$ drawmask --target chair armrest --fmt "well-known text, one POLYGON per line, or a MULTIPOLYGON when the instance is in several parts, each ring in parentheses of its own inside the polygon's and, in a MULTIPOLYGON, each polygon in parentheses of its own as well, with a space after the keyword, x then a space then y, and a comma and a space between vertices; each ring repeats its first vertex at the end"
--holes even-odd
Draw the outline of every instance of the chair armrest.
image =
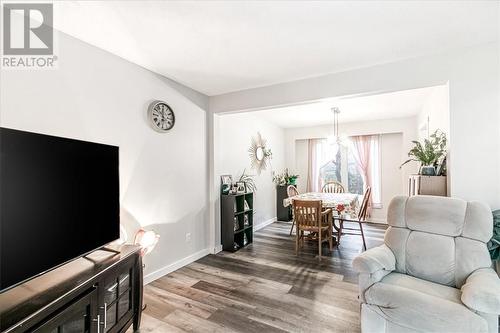
POLYGON ((359 273, 366 273, 371 274, 375 273, 380 270, 391 271, 395 269, 396 260, 394 255, 391 249, 384 244, 383 245, 370 249, 362 253, 354 259, 353 264, 353 268, 359 273))
POLYGON ((332 209, 330 208, 327 209, 321 212, 321 215, 327 215, 332 213, 332 209))
POLYGON ((490 268, 483 268, 475 271, 466 279, 466 283, 461 288, 462 295, 461 296, 461 300, 465 305, 474 310, 492 314, 500 314, 500 280, 496 272, 490 268))

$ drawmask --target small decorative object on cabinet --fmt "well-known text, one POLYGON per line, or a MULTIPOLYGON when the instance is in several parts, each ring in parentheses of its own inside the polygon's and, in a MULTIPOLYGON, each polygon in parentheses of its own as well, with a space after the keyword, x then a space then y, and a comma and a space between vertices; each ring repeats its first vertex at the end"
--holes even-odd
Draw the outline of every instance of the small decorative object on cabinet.
POLYGON ((237 217, 234 217, 234 231, 238 231, 240 228, 239 224, 238 219, 237 217))
POLYGON ((245 183, 243 182, 238 182, 240 181, 236 182, 237 190, 237 194, 244 194, 245 192, 245 183))
POLYGON ((38 333, 53 332, 71 332, 106 333, 125 332, 132 325, 135 332, 139 329, 142 306, 142 266, 141 247, 133 245, 124 245, 113 249, 120 253, 98 250, 68 263, 0 294, 0 332, 8 333, 34 332, 38 333))
POLYGON ((447 196, 447 176, 436 176, 414 175, 410 175, 409 180, 409 196, 418 195, 426 195, 443 196, 447 196))
POLYGON ((221 239, 223 250, 233 252, 247 245, 252 243, 253 237, 253 192, 248 193, 221 195, 221 239))
POLYGON ((257 189, 254 178, 254 175, 252 175, 246 174, 246 170, 245 168, 239 179, 239 181, 244 183, 245 187, 245 192, 256 192, 257 189))
POLYGON ((230 192, 232 184, 232 176, 230 175, 222 175, 221 178, 221 190, 222 194, 227 194, 230 192))

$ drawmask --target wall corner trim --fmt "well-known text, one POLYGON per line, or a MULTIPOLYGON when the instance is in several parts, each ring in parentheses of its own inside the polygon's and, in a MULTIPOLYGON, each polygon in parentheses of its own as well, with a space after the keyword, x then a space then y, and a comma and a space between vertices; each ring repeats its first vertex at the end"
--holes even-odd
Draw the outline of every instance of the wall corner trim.
POLYGON ((215 246, 213 250, 214 251, 210 253, 215 254, 216 254, 222 251, 223 249, 222 244, 218 244, 220 245, 215 246))

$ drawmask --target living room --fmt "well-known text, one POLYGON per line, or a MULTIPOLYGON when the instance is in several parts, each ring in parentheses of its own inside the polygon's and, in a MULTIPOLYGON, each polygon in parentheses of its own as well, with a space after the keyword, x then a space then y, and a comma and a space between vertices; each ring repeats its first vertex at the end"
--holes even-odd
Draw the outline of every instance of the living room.
MULTIPOLYGON (((493 232, 492 211, 500 209, 499 5, 498 1, 284 2, 45 1, 53 10, 49 16, 45 7, 32 7, 41 17, 30 17, 28 4, 21 1, 2 1, 3 19, 2 65, 0 79, 0 125, 4 134, 13 130, 37 136, 33 143, 49 136, 119 148, 119 156, 110 150, 112 178, 119 175, 119 186, 100 175, 102 190, 109 184, 114 194, 109 198, 94 196, 94 204, 107 202, 113 217, 110 235, 97 236, 104 222, 81 222, 87 235, 75 252, 56 251, 75 242, 76 222, 45 225, 50 232, 39 237, 26 223, 22 232, 7 234, 9 217, 37 209, 48 214, 59 214, 58 209, 38 207, 46 197, 15 191, 10 196, 25 205, 10 205, 5 170, 12 170, 13 179, 24 179, 16 170, 44 171, 34 165, 13 166, 7 157, 17 152, 2 142, 0 196, 2 273, 18 266, 15 257, 26 258, 24 274, 3 283, 0 294, 1 332, 35 331, 63 309, 62 296, 71 294, 60 272, 84 267, 89 284, 82 285, 82 276, 72 279, 71 296, 96 285, 97 309, 86 317, 82 331, 98 332, 114 312, 117 333, 131 329, 160 332, 187 331, 401 331, 401 327, 416 331, 497 331, 500 303, 499 282, 489 276, 477 304, 464 297, 463 280, 453 283, 420 273, 434 267, 404 269, 391 261, 381 261, 386 271, 396 270, 462 293, 445 314, 446 318, 476 316, 467 324, 440 320, 416 309, 404 324, 398 315, 385 323, 379 313, 360 311, 360 303, 379 305, 375 289, 358 297, 366 277, 365 256, 383 245, 388 222, 401 223, 396 216, 402 203, 396 200, 391 211, 392 196, 408 196, 408 176, 419 171, 419 162, 412 162, 400 168, 415 140, 423 141, 439 128, 447 137, 447 195, 413 208, 430 221, 445 217, 430 214, 437 209, 453 217, 451 224, 467 220, 458 207, 467 202, 482 202, 477 218, 485 223, 484 235, 476 236, 452 232, 453 237, 479 239, 483 245, 466 253, 485 252, 493 232), (288 170, 298 175, 297 192, 322 192, 315 180, 308 190, 308 140, 351 137, 380 134, 380 208, 374 207, 365 227, 367 252, 359 235, 345 236, 338 246, 325 244, 319 256, 317 241, 305 239, 301 253, 295 254, 297 232, 291 231, 293 222, 277 222, 278 201, 273 176, 288 170), (244 171, 254 178, 257 188, 243 213, 252 209, 251 243, 235 252, 223 251, 221 176, 231 175, 235 185, 244 171), (123 259, 130 265, 130 311, 120 316, 120 291, 112 302, 102 304, 98 282, 90 283, 94 270, 120 264, 123 259), (36 22, 29 27, 47 26, 53 34, 52 53, 7 53, 7 40, 21 50, 24 36, 11 37, 22 24, 14 24, 8 39, 4 23, 16 22, 16 11, 36 22), (113 240, 112 247, 128 246, 127 254, 99 253, 94 263, 83 256, 113 240), (30 258, 35 249, 55 252, 46 269, 36 270, 30 258), (255 160, 250 157, 253 139, 264 144, 256 145, 255 160), (367 105, 383 105, 376 112, 364 111, 367 105), (42 60, 31 67, 25 60, 35 57, 42 60), (489 314, 484 319, 467 308, 489 314), (270 152, 273 156, 258 173, 270 152), (388 174, 395 183, 381 178, 388 174), (56 277, 59 287, 50 284, 56 277)), ((488 268, 483 257, 466 261, 468 273, 488 268)), ((18 189, 51 189, 33 176, 34 182, 18 189)), ((449 251, 432 247, 432 240, 419 240, 437 253, 449 251)), ((45 31, 32 34, 45 42, 45 31)), ((339 180, 349 192, 349 181, 343 178, 339 180)), ((345 169, 349 153, 340 156, 345 169)), ((41 224, 41 220, 32 216, 29 223, 41 224)), ((450 231, 431 229, 430 234, 450 231)), ((339 237, 331 229, 328 237, 339 237)), ((50 148, 43 152, 55 157, 50 148)))

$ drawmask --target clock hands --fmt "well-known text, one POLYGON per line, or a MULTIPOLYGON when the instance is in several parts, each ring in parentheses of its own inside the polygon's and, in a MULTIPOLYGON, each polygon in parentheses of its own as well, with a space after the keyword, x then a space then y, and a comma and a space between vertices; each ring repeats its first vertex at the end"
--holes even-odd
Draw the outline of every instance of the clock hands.
POLYGON ((173 127, 175 123, 175 116, 173 110, 169 106, 164 103, 160 102, 155 102, 155 104, 150 105, 150 119, 156 129, 161 132, 167 131, 173 127))

